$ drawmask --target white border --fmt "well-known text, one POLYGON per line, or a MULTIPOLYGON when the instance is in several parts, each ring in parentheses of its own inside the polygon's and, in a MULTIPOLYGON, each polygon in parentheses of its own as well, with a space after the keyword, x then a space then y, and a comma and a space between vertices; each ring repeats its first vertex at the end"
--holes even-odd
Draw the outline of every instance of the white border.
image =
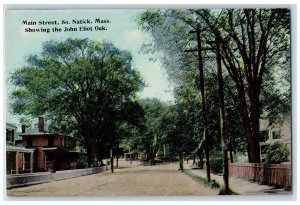
MULTIPOLYGON (((36 0, 2 0, 1 3, 0 30, 4 31, 4 5, 6 8, 39 9, 60 9, 69 8, 73 9, 80 8, 162 8, 179 8, 202 7, 210 8, 223 7, 282 7, 290 4, 294 4, 293 10, 299 11, 299 5, 297 0, 288 0, 284 1, 276 0, 271 1, 261 0, 250 1, 234 0, 221 1, 219 0, 211 0, 206 3, 196 4, 200 2, 193 0, 174 1, 170 0, 111 0, 107 1, 79 0, 46 0, 42 1, 36 0)), ((61 203, 76 204, 82 204, 83 200, 88 200, 89 205, 90 204, 100 203, 96 200, 107 200, 104 204, 121 203, 117 201, 124 200, 121 204, 132 204, 131 200, 138 200, 138 203, 147 204, 153 204, 161 203, 160 201, 164 201, 163 203, 172 204, 184 203, 193 204, 198 204, 203 202, 201 198, 195 199, 196 198, 176 197, 175 198, 165 197, 153 198, 149 197, 133 199, 128 197, 116 198, 114 203, 112 198, 81 198, 73 197, 69 198, 65 197, 61 198, 16 198, 19 200, 7 201, 8 200, 12 200, 3 197, 2 200, 5 199, 4 204, 18 203, 27 204, 34 204, 38 203, 49 204, 53 204, 53 200, 61 203), (41 200, 44 202, 39 202, 41 200)), ((294 36, 292 43, 292 83, 293 87, 292 91, 293 95, 292 123, 293 141, 293 150, 297 149, 300 140, 294 141, 297 137, 297 130, 296 128, 298 124, 297 119, 299 115, 297 92, 299 89, 297 82, 299 78, 299 72, 297 72, 297 50, 299 50, 299 44, 297 40, 297 33, 299 36, 299 15, 295 14, 295 16, 292 29, 292 36, 294 36)), ((2 32, 0 34, 2 40, 0 44, 1 49, 0 54, 1 70, 0 87, 2 90, 0 93, 1 98, 0 103, 0 114, 1 118, 0 129, 1 133, 0 148, 4 148, 5 132, 4 133, 5 117, 4 106, 5 104, 3 100, 5 95, 5 82, 3 70, 4 66, 4 60, 3 56, 4 46, 4 33, 2 32)), ((237 197, 233 199, 232 197, 220 197, 222 196, 213 198, 210 202, 205 201, 205 203, 210 203, 214 204, 218 201, 223 201, 222 204, 240 204, 239 200, 243 200, 243 204, 254 203, 250 201, 265 200, 258 197, 237 197)), ((3 171, 4 161, 4 149, 1 149, 0 158, 1 167, 0 172, 0 197, 3 192, 5 179, 3 171)), ((284 203, 295 204, 299 201, 299 194, 292 199, 294 201, 282 202, 283 198, 277 197, 269 199, 272 204, 280 204, 284 203)), ((296 156, 293 159, 293 165, 299 173, 300 168, 297 162, 300 159, 298 151, 296 156)), ((297 184, 294 188, 294 194, 296 194, 296 188, 299 193, 298 184, 299 186, 299 176, 297 176, 297 184)), ((295 183, 295 178, 292 179, 295 183)))

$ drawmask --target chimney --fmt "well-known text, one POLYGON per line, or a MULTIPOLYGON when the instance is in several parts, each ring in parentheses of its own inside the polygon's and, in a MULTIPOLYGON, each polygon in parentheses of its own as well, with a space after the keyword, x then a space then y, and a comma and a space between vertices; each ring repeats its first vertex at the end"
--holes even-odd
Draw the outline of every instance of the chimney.
POLYGON ((26 125, 24 124, 22 124, 22 133, 25 133, 26 131, 26 125))
POLYGON ((44 118, 42 117, 38 117, 38 131, 40 132, 44 132, 44 118))

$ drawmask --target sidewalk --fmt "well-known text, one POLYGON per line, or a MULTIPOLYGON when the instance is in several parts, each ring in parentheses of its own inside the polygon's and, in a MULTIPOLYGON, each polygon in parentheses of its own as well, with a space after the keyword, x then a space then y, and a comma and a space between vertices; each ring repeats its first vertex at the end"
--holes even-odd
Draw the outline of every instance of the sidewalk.
MULTIPOLYGON (((292 194, 291 191, 287 191, 283 189, 275 189, 274 187, 267 185, 261 185, 255 182, 251 182, 246 180, 233 177, 229 177, 229 183, 231 190, 241 195, 287 195, 292 194)), ((192 173, 202 177, 206 179, 206 169, 193 169, 191 168, 192 164, 191 161, 188 165, 185 161, 184 167, 187 169, 191 170, 192 173)), ((221 174, 215 174, 211 173, 211 180, 214 180, 221 185, 224 186, 223 177, 221 174)))

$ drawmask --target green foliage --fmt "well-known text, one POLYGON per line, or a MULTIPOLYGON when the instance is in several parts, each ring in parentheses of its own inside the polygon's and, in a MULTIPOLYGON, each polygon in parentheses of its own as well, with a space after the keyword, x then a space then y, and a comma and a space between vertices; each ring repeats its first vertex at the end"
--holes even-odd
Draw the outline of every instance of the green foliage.
POLYGON ((130 52, 120 50, 110 43, 105 41, 101 42, 95 42, 88 39, 69 39, 60 42, 54 41, 48 41, 43 44, 42 51, 39 55, 32 55, 27 58, 27 64, 15 72, 12 77, 12 82, 17 88, 10 96, 14 113, 32 116, 45 115, 52 123, 51 128, 65 133, 76 128, 76 134, 83 138, 83 142, 87 149, 89 162, 91 164, 95 152, 95 148, 101 149, 101 146, 114 146, 117 126, 124 121, 132 121, 128 114, 129 108, 134 107, 136 94, 143 86, 143 82, 140 74, 132 66, 132 57, 130 52))
POLYGON ((161 14, 159 10, 146 10, 142 13, 138 13, 137 18, 137 22, 138 26, 142 27, 143 29, 148 30, 155 26, 156 24, 161 23, 162 23, 161 14))
MULTIPOLYGON (((212 42, 218 37, 227 43, 221 45, 221 52, 222 64, 227 70, 224 81, 225 85, 225 101, 228 132, 228 142, 231 152, 245 152, 248 146, 248 156, 250 161, 260 161, 256 151, 259 147, 258 139, 259 119, 262 112, 266 113, 272 122, 281 117, 280 115, 289 113, 291 107, 290 98, 290 61, 290 22, 290 12, 286 9, 204 9, 177 10, 168 9, 164 10, 145 10, 138 19, 142 29, 150 33, 153 37, 151 42, 146 43, 142 50, 147 53, 159 52, 158 58, 162 61, 170 80, 174 82, 175 86, 176 99, 183 108, 181 113, 192 115, 187 108, 198 102, 199 97, 184 95, 187 90, 199 90, 199 76, 194 72, 198 70, 198 65, 196 53, 184 53, 191 45, 195 38, 195 30, 198 24, 201 29, 201 39, 203 47, 211 47, 208 41, 212 42), (282 70, 284 78, 279 77, 277 70, 282 70), (281 84, 276 89, 276 83, 281 84), (246 142, 255 142, 247 145, 246 142), (272 77, 277 74, 277 79, 272 77), (284 83, 279 79, 285 79, 284 83)), ((220 144, 218 118, 218 105, 216 83, 214 72, 216 65, 214 52, 202 52, 206 77, 211 81, 205 79, 205 91, 207 96, 209 119, 209 133, 211 144, 220 144)), ((198 112, 198 107, 193 110, 198 112)))
POLYGON ((218 189, 219 191, 219 195, 237 195, 239 194, 235 192, 231 190, 230 190, 227 192, 223 191, 226 189, 224 187, 219 184, 214 180, 209 181, 205 178, 195 174, 191 172, 191 170, 184 169, 183 172, 197 181, 204 185, 209 187, 213 189, 218 189))
POLYGON ((270 145, 268 151, 267 149, 266 158, 266 163, 271 164, 277 164, 288 161, 288 157, 290 153, 287 147, 281 142, 275 142, 274 144, 270 145))
POLYGON ((182 169, 183 172, 194 179, 207 186, 214 189, 219 189, 222 187, 214 180, 213 180, 209 182, 207 179, 195 174, 191 172, 191 170, 184 169, 183 171, 182 169))
POLYGON ((78 168, 87 168, 88 166, 88 159, 86 155, 81 155, 78 161, 78 168))
POLYGON ((219 173, 223 172, 223 153, 220 151, 214 151, 211 155, 210 163, 211 167, 211 171, 215 173, 219 173))

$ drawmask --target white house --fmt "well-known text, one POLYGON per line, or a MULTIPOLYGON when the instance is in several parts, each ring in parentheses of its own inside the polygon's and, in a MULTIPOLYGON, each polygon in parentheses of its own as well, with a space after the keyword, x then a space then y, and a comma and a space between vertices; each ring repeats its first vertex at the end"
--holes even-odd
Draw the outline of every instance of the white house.
POLYGON ((291 160, 291 117, 289 116, 283 120, 282 124, 270 124, 268 119, 261 119, 260 122, 260 134, 264 136, 268 139, 264 142, 260 143, 261 149, 261 161, 264 162, 266 152, 269 146, 275 142, 279 141, 285 144, 286 146, 289 150, 290 151, 289 160, 291 160))

